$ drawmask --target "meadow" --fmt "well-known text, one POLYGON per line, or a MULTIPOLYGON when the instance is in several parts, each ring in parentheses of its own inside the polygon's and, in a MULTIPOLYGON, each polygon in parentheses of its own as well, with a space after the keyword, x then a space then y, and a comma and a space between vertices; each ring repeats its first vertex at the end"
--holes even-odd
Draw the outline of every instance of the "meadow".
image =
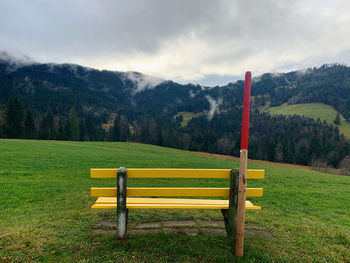
MULTIPOLYGON (((90 195, 90 186, 111 186, 115 184, 115 179, 89 179, 89 168, 112 168, 121 166, 137 168, 233 168, 238 167, 238 162, 213 158, 186 151, 136 143, 47 141, 25 140, 0 140, 0 262, 178 262, 234 262, 229 242, 223 237, 172 235, 133 236, 124 241, 117 241, 114 236, 95 235, 92 231, 93 226, 104 217, 114 218, 115 211, 98 211, 89 209, 94 200, 90 195)), ((245 249, 245 257, 236 262, 350 262, 350 177, 322 173, 314 171, 251 163, 248 168, 265 169, 266 175, 264 180, 248 180, 248 187, 264 187, 264 197, 253 199, 254 203, 262 206, 262 211, 246 211, 246 222, 261 224, 275 237, 270 239, 251 237, 246 238, 245 249)), ((130 222, 152 222, 166 220, 182 220, 203 219, 222 220, 221 211, 197 210, 130 210, 129 217, 130 222)), ((152 179, 135 181, 130 179, 128 185, 165 186, 228 186, 227 180, 201 179, 152 179)))
POLYGON ((185 112, 180 112, 173 117, 175 118, 181 115, 183 116, 183 122, 182 120, 181 125, 182 127, 186 126, 189 121, 193 118, 199 117, 204 115, 204 113, 199 112, 201 113, 185 112))
MULTIPOLYGON (((331 106, 321 103, 305 103, 303 104, 284 105, 280 106, 272 107, 268 109, 271 115, 297 115, 309 117, 315 119, 315 120, 320 119, 321 121, 325 121, 330 124, 334 125, 334 121, 338 112, 331 106)), ((350 123, 346 122, 345 118, 340 114, 341 123, 338 125, 339 131, 345 135, 345 137, 350 138, 350 123)))

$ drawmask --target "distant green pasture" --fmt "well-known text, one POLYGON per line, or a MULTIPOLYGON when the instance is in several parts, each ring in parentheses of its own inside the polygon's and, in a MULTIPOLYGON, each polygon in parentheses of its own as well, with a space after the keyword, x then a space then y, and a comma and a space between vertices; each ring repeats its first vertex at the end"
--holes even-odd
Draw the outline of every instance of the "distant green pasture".
POLYGON ((198 117, 203 115, 203 113, 199 113, 187 112, 180 112, 174 116, 176 117, 180 115, 184 116, 183 117, 183 120, 181 124, 182 127, 186 126, 189 121, 193 118, 198 117))
MULTIPOLYGON (((321 121, 325 121, 330 124, 334 124, 334 120, 338 112, 331 106, 321 103, 307 103, 303 104, 286 105, 268 108, 270 114, 275 115, 297 115, 309 117, 315 119, 315 120, 320 119, 321 121)), ((343 116, 340 113, 341 124, 338 126, 341 133, 342 133, 348 138, 350 138, 350 123, 346 122, 343 116)))

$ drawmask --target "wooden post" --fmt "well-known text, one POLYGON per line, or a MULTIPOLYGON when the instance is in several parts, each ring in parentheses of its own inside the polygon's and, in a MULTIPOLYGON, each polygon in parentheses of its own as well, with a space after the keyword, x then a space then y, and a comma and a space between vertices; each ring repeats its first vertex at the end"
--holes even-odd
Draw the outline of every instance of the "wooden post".
POLYGON ((232 169, 230 175, 230 182, 229 203, 229 208, 227 209, 222 209, 221 211, 223 215, 225 224, 225 228, 227 233, 227 235, 232 245, 233 249, 235 249, 236 243, 237 218, 237 213, 238 193, 239 173, 239 169, 232 169))
POLYGON ((118 222, 117 229, 117 235, 119 239, 124 239, 126 234, 127 226, 127 214, 128 212, 126 206, 126 200, 127 194, 126 196, 127 184, 127 169, 123 167, 120 167, 117 172, 117 218, 118 222))
POLYGON ((246 183, 247 177, 246 179, 247 165, 247 150, 241 150, 240 157, 239 183, 238 185, 239 191, 238 189, 237 222, 236 242, 235 255, 238 257, 243 257, 244 251, 244 238, 245 216, 245 212, 246 190, 246 183))
POLYGON ((243 102, 242 124, 241 137, 240 165, 239 176, 239 183, 237 213, 237 225, 236 242, 235 255, 238 257, 243 257, 244 253, 244 235, 245 213, 246 192, 247 172, 248 148, 249 126, 250 102, 251 78, 251 74, 248 70, 245 75, 244 99, 243 102))

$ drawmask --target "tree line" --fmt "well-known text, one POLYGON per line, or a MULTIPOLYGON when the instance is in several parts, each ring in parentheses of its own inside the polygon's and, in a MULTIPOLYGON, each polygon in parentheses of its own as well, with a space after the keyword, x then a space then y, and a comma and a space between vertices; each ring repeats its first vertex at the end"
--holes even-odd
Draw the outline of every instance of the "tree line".
POLYGON ((79 112, 73 106, 66 117, 58 114, 54 114, 49 107, 44 114, 37 111, 33 111, 31 107, 25 108, 17 96, 9 100, 5 107, 4 113, 5 117, 4 125, 0 125, 0 137, 7 138, 43 139, 44 140, 71 140, 75 141, 98 140, 104 140, 105 135, 104 131, 100 126, 100 120, 96 120, 93 116, 79 116, 79 112))
MULTIPOLYGON (((182 127, 183 116, 179 115, 175 118, 166 113, 161 113, 157 115, 124 109, 115 114, 109 128, 102 128, 102 123, 106 123, 108 118, 90 114, 84 114, 82 110, 72 107, 66 116, 54 113, 48 108, 45 113, 34 112, 30 107, 25 108, 19 99, 15 97, 10 99, 5 108, 5 122, 0 129, 0 136, 7 138, 48 139, 60 140, 91 141, 131 141, 151 144, 188 150, 239 156, 240 145, 241 107, 235 106, 230 110, 215 115, 210 121, 205 115, 191 119, 186 125, 182 127)), ((306 165, 314 164, 338 167, 340 162, 350 153, 350 144, 339 132, 337 127, 323 122, 300 116, 273 116, 253 110, 251 114, 250 124, 249 154, 250 158, 272 161, 306 165)))

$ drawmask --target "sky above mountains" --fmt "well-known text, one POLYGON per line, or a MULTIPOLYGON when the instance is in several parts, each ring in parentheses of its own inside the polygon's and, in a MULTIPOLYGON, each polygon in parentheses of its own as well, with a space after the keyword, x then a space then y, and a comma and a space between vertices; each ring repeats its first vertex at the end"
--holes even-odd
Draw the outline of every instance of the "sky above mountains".
POLYGON ((170 79, 182 83, 190 82, 205 85, 220 85, 243 78, 245 70, 251 70, 255 76, 265 72, 280 72, 312 67, 334 62, 350 64, 350 35, 348 31, 350 23, 350 1, 344 0, 323 1, 311 0, 280 1, 276 0, 228 1, 200 0, 185 1, 143 0, 128 1, 82 0, 38 1, 0 0, 0 50, 6 51, 19 57, 25 55, 38 62, 75 63, 94 68, 123 71, 138 71, 165 79, 170 79))

